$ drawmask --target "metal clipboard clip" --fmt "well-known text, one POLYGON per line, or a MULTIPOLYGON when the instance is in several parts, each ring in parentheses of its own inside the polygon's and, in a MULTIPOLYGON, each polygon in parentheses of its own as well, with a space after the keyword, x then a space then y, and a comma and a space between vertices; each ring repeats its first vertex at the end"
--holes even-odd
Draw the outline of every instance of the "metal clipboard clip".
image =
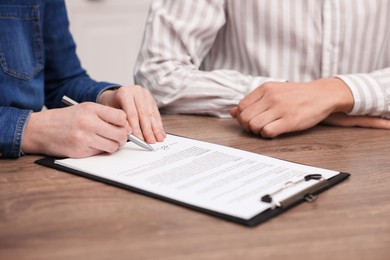
POLYGON ((285 208, 303 199, 309 202, 313 202, 317 197, 315 193, 328 185, 328 181, 325 177, 324 179, 321 174, 310 174, 305 176, 301 179, 294 181, 289 181, 285 183, 277 190, 269 194, 265 195, 261 197, 261 201, 267 203, 272 203, 272 209, 279 207, 285 208), (272 198, 274 195, 292 186, 305 181, 309 181, 310 180, 317 180, 319 181, 315 184, 302 190, 295 194, 283 200, 278 201, 272 198))

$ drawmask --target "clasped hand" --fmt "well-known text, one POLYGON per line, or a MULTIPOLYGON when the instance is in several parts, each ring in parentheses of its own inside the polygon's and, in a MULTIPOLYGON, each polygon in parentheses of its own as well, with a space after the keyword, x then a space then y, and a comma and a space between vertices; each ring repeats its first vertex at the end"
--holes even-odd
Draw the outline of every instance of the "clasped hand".
POLYGON ((345 113, 351 111, 353 104, 353 97, 348 87, 344 82, 337 78, 328 78, 306 83, 282 82, 268 82, 259 87, 249 94, 235 107, 231 110, 231 114, 245 130, 269 138, 277 136, 284 133, 303 130, 312 127, 317 124, 326 119, 333 113, 340 112, 345 113))

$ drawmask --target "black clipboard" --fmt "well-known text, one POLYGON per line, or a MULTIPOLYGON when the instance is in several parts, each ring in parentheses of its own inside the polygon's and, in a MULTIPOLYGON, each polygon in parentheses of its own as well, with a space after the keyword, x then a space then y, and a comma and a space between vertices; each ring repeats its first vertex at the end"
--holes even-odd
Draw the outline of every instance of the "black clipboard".
POLYGON ((306 195, 316 196, 326 190, 347 179, 351 174, 341 172, 337 175, 327 180, 326 185, 322 185, 319 189, 311 190, 309 194, 303 194, 304 196, 297 198, 293 202, 288 204, 287 206, 271 208, 263 212, 262 212, 250 219, 246 219, 240 218, 214 211, 199 207, 179 201, 137 188, 128 185, 103 178, 90 174, 59 165, 54 162, 58 158, 48 157, 35 161, 37 164, 62 171, 66 172, 97 181, 127 190, 135 192, 161 200, 194 210, 229 221, 250 227, 252 227, 264 222, 276 216, 301 203, 305 201, 306 195))

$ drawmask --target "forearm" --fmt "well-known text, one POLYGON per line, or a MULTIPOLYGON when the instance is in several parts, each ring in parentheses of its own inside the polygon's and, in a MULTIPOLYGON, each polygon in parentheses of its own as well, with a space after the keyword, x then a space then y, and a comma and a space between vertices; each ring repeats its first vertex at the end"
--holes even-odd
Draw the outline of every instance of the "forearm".
POLYGON ((146 66, 136 73, 136 83, 142 85, 149 89, 157 101, 158 106, 165 112, 170 113, 204 114, 221 117, 230 117, 229 113, 230 109, 249 93, 260 85, 267 81, 278 81, 275 79, 245 75, 237 71, 226 70, 202 71, 189 64, 185 65, 181 64, 170 70, 165 70, 164 67, 168 67, 172 68, 172 64, 179 64, 172 60, 168 66, 162 65, 154 72, 146 66))
POLYGON ((119 85, 111 83, 105 82, 98 82, 93 80, 86 75, 82 74, 74 77, 70 77, 63 80, 58 81, 58 80, 46 82, 46 92, 45 103, 48 108, 64 107, 64 104, 60 101, 64 95, 68 96, 80 103, 89 101, 92 102, 97 102, 100 94, 105 90, 112 88, 119 87, 119 85))
POLYGON ((43 28, 44 32, 45 54, 45 105, 50 108, 60 107, 64 105, 61 102, 62 96, 66 95, 79 102, 90 101, 96 102, 99 94, 105 89, 114 85, 110 83, 100 82, 93 81, 81 66, 80 62, 76 54, 76 45, 69 30, 69 25, 65 5, 63 1, 48 1, 47 3, 43 28))

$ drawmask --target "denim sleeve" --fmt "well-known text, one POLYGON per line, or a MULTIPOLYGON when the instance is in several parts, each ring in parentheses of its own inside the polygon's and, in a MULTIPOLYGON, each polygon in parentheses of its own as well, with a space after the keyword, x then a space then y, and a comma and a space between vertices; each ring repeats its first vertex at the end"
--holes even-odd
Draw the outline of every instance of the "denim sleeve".
POLYGON ((45 105, 49 108, 60 107, 64 106, 61 102, 62 95, 66 95, 78 102, 91 101, 96 102, 101 92, 107 89, 120 86, 106 82, 96 82, 89 77, 86 72, 81 66, 80 62, 76 54, 76 45, 69 31, 69 24, 65 4, 63 0, 53 0, 47 2, 45 11, 43 24, 45 51, 45 105))
POLYGON ((22 156, 21 147, 22 138, 25 126, 25 125, 32 111, 30 110, 26 110, 10 107, 0 107, 0 157, 7 158, 16 158, 22 156))

